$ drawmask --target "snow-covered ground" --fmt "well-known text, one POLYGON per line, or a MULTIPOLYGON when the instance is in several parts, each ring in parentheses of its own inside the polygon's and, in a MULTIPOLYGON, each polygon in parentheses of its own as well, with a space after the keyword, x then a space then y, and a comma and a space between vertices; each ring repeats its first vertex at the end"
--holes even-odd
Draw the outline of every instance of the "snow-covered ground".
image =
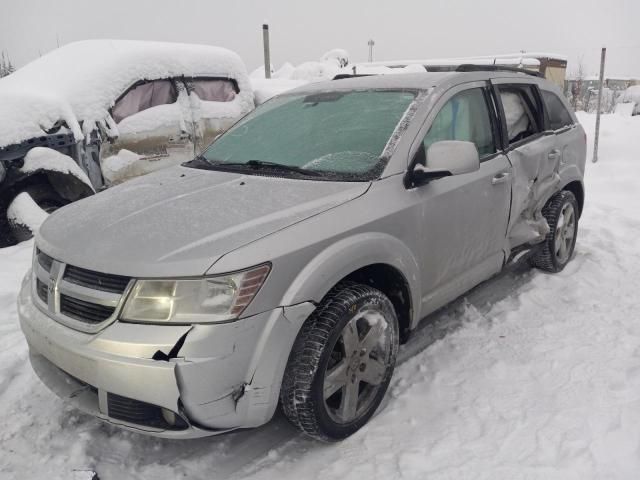
MULTIPOLYGON (((70 409, 39 383, 28 363, 27 347, 17 324, 15 298, 21 278, 30 263, 32 242, 0 250, 0 478, 73 479, 73 469, 95 468, 102 480, 132 478, 384 479, 636 479, 640 474, 640 292, 640 117, 605 116, 603 120, 599 163, 587 166, 587 204, 581 222, 575 259, 560 275, 547 275, 518 264, 432 316, 403 350, 384 409, 360 432, 340 444, 319 444, 296 433, 280 415, 263 428, 192 441, 166 441, 125 432, 70 409)), ((581 115, 591 141, 595 117, 581 115)))

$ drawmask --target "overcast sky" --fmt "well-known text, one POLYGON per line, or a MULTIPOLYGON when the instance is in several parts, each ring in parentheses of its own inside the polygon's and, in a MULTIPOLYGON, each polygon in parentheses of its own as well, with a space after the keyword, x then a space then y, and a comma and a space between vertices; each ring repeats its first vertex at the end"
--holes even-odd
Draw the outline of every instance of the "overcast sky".
POLYGON ((47 0, 0 0, 0 50, 5 50, 16 65, 21 66, 61 44, 91 38, 146 39, 212 44, 230 48, 241 55, 251 70, 262 64, 261 23, 267 19, 271 27, 272 60, 277 69, 285 60, 294 63, 317 59, 327 50, 337 47, 344 48, 350 53, 352 61, 366 61, 368 52, 367 39, 375 39, 374 60, 433 58, 508 53, 520 51, 547 51, 568 55, 570 72, 574 70, 578 59, 582 57, 590 73, 597 73, 601 45, 608 46, 607 73, 640 77, 640 0, 528 0, 397 0, 393 1, 327 0, 309 2, 302 0, 47 0))

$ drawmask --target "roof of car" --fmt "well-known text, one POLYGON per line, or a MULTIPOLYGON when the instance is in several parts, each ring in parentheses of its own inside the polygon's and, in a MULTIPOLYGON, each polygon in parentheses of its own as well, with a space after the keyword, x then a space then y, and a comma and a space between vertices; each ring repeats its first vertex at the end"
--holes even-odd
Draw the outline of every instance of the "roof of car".
POLYGON ((522 73, 506 71, 485 71, 463 72, 446 71, 446 72, 406 73, 376 75, 366 75, 308 84, 297 88, 286 93, 300 93, 331 90, 384 89, 409 89, 426 90, 447 83, 455 84, 492 78, 502 78, 506 77, 522 79, 530 79, 532 83, 536 83, 539 78, 522 73))

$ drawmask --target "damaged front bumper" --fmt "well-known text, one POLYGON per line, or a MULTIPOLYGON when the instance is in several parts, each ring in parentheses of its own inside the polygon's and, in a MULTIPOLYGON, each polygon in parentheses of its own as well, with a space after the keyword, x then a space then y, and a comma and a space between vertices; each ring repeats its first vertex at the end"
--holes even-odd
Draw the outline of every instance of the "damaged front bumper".
POLYGON ((311 303, 279 308, 233 322, 222 324, 175 326, 124 323, 117 321, 97 334, 88 334, 73 330, 54 321, 32 303, 29 273, 23 283, 18 302, 18 310, 21 327, 28 341, 33 368, 44 383, 53 391, 79 408, 108 422, 136 431, 167 438, 192 438, 217 434, 239 428, 257 427, 270 420, 277 405, 281 381, 291 347, 300 326, 315 307, 311 303))

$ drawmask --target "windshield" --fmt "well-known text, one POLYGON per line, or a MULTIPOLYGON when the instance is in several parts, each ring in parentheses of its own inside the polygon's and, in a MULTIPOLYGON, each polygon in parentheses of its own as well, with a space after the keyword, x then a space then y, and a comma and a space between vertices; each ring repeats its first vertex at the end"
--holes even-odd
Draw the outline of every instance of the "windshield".
POLYGON ((192 162, 191 166, 206 168, 236 169, 249 170, 259 167, 261 172, 270 170, 279 175, 304 176, 308 173, 309 177, 352 180, 367 180, 377 177, 384 167, 381 154, 399 122, 415 97, 415 93, 411 91, 387 90, 368 90, 364 91, 327 92, 304 95, 287 95, 275 98, 259 107, 239 122, 207 148, 198 162, 192 162))

